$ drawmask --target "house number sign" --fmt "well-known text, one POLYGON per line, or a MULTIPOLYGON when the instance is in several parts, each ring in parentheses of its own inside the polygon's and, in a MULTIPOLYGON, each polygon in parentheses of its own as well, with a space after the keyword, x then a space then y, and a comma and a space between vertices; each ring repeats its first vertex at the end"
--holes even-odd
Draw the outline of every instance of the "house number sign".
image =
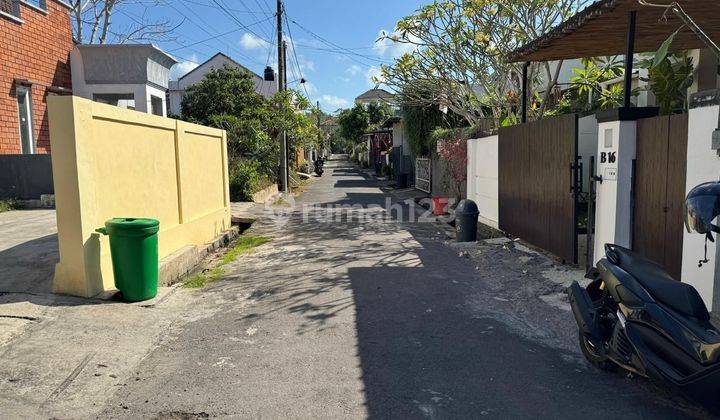
POLYGON ((615 163, 617 159, 617 152, 612 151, 614 152, 602 152, 600 158, 600 163, 615 163))

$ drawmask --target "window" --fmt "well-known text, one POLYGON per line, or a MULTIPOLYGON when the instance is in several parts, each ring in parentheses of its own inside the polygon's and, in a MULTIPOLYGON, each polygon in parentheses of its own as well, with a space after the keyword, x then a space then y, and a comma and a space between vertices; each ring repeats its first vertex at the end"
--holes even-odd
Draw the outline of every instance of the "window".
POLYGON ((160 116, 164 116, 163 102, 162 98, 154 96, 151 96, 151 113, 154 115, 160 116))
POLYGON ((107 94, 93 94, 93 100, 97 102, 103 103, 133 110, 135 110, 135 103, 134 94, 131 93, 127 94, 114 94, 111 93, 107 94))
POLYGON ((47 10, 46 4, 46 0, 21 0, 22 3, 28 6, 41 12, 46 12, 47 10))
POLYGON ((31 98, 31 93, 29 88, 24 86, 18 86, 16 89, 19 117, 21 148, 22 154, 31 154, 35 153, 35 146, 33 136, 32 109, 31 98))
POLYGON ((20 15, 19 0, 0 0, 0 14, 8 16, 19 19, 20 15))

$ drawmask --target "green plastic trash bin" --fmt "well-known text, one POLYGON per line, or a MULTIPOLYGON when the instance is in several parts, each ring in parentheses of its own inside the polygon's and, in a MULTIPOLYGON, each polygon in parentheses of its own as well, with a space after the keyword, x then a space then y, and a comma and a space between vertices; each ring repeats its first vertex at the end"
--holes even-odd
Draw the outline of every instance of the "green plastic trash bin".
POLYGON ((115 218, 106 221, 104 228, 96 229, 100 233, 109 236, 114 277, 117 289, 121 291, 123 300, 129 302, 136 302, 151 299, 157 295, 158 279, 158 242, 159 220, 140 218, 115 218))

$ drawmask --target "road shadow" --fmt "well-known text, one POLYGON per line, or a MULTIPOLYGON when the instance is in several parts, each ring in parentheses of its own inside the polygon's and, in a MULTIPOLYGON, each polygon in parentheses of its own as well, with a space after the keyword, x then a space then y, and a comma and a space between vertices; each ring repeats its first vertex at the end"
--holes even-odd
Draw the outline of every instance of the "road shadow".
POLYGON ((0 293, 52 293, 52 281, 55 265, 59 261, 58 242, 57 234, 52 234, 22 243, 4 250, 0 251, 0 293))
MULTIPOLYGON (((284 226, 275 228, 272 240, 253 261, 238 262, 231 268, 229 277, 209 286, 209 291, 218 291, 225 299, 250 300, 249 309, 238 316, 238 329, 249 328, 264 320, 270 325, 291 313, 294 333, 307 337, 309 346, 320 331, 330 335, 353 322, 357 359, 363 384, 366 411, 369 418, 579 418, 677 418, 690 416, 680 403, 662 398, 622 374, 607 375, 578 362, 579 354, 569 354, 527 338, 474 305, 472 297, 485 287, 470 260, 460 257, 457 249, 442 244, 447 232, 434 224, 414 222, 385 212, 388 195, 381 192, 354 192, 351 186, 345 191, 315 191, 299 201, 312 206, 307 214, 296 210, 284 226)), ((398 203, 409 217, 409 206, 398 203)), ((321 188, 333 188, 334 178, 327 184, 321 188)), ((348 169, 348 176, 360 173, 348 169)))
POLYGON ((26 302, 42 306, 69 306, 92 305, 116 303, 111 300, 89 299, 58 294, 53 293, 53 279, 56 265, 59 261, 58 234, 51 234, 24 242, 0 251, 0 309, 3 304, 26 302))
MULTIPOLYGON (((281 276, 255 289, 251 298, 265 303, 266 312, 256 311, 245 314, 243 320, 252 322, 284 311, 304 319, 297 331, 299 335, 336 328, 342 314, 354 312, 358 356, 364 388, 366 410, 369 418, 540 418, 675 418, 692 416, 684 404, 652 392, 643 382, 627 380, 623 374, 608 375, 577 362, 579 355, 565 353, 526 338, 471 305, 469 297, 483 287, 470 261, 460 257, 457 250, 443 245, 444 232, 432 224, 409 221, 409 205, 392 202, 404 209, 403 216, 385 213, 387 195, 381 192, 353 193, 352 187, 374 187, 373 182, 352 180, 335 182, 335 188, 350 188, 343 198, 317 203, 309 217, 327 215, 327 208, 334 209, 335 218, 314 223, 300 220, 297 213, 288 224, 285 235, 272 242, 276 250, 262 256, 290 267, 299 267, 297 275, 281 276), (375 214, 368 206, 379 206, 378 218, 353 219, 375 214), (340 244, 341 249, 327 250, 321 244, 340 244), (302 267, 304 259, 313 260, 314 267, 302 267), (292 246, 298 242, 309 244, 303 247, 292 246), (337 207, 347 206, 344 215, 337 207)), ((273 264, 252 273, 272 278, 277 266, 273 264)), ((357 176, 360 171, 347 169, 347 175, 357 176)), ((238 274, 235 281, 243 282, 243 274, 238 274)), ((226 283, 217 287, 234 287, 226 283)))

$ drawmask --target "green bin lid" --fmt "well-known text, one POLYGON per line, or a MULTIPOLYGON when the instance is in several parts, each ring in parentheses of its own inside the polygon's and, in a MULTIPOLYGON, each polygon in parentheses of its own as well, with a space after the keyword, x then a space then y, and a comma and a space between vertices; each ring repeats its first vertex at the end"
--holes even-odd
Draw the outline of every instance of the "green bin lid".
POLYGON ((109 235, 132 236, 147 236, 155 234, 159 231, 159 221, 155 219, 143 218, 114 218, 104 222, 109 235))

